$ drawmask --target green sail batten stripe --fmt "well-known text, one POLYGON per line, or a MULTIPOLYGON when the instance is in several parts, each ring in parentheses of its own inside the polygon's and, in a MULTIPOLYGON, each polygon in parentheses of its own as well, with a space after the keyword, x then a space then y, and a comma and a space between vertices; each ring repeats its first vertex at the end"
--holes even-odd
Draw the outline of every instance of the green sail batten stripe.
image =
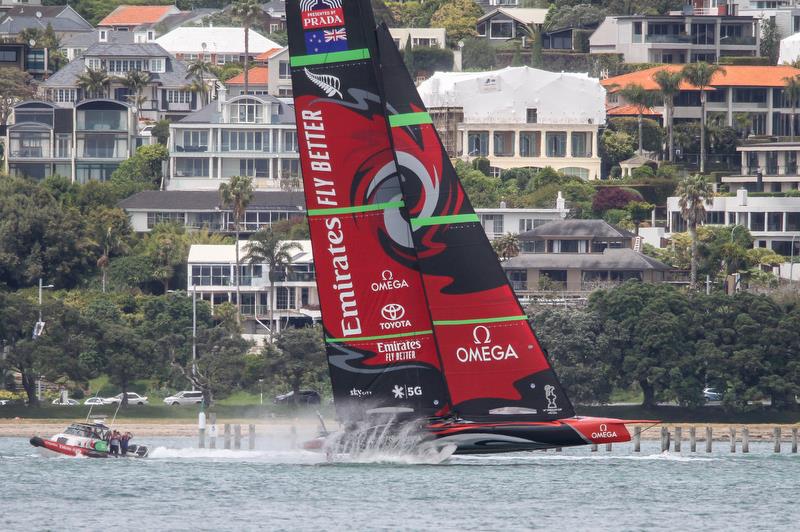
POLYGON ((295 56, 290 58, 290 63, 293 67, 335 63, 358 60, 369 59, 370 55, 368 48, 359 49, 308 55, 295 56))
POLYGON ((312 209, 308 210, 308 216, 318 216, 355 213, 368 212, 384 210, 391 208, 399 208, 404 206, 404 202, 401 200, 397 201, 388 202, 347 207, 319 209, 312 209))
POLYGON ((413 113, 406 113, 389 116, 389 122, 391 127, 400 127, 414 125, 429 124, 433 123, 431 116, 426 112, 415 112, 413 113))
POLYGON ((326 338, 324 342, 329 343, 356 342, 389 339, 432 334, 433 330, 426 330, 424 331, 417 331, 405 333, 385 335, 364 337, 344 338, 326 338))
POLYGON ((488 323, 492 323, 527 320, 527 316, 523 315, 521 316, 509 316, 503 317, 485 318, 461 320, 450 320, 434 321, 433 324, 437 326, 458 325, 467 325, 488 323))
POLYGON ((415 218, 411 219, 411 225, 413 229, 425 226, 472 222, 479 222, 479 217, 475 214, 461 214, 457 215, 436 216, 423 218, 415 218))

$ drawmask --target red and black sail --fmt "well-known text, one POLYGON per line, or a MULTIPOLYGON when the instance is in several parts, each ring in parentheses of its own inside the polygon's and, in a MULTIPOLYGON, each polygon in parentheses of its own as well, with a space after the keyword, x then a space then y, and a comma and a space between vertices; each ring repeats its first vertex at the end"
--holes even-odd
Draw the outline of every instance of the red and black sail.
POLYGON ((400 169, 402 197, 410 217, 413 239, 413 251, 390 240, 386 254, 416 254, 453 409, 461 418, 472 419, 499 414, 520 414, 531 420, 550 420, 574 416, 574 410, 549 363, 516 297, 461 184, 388 30, 383 26, 377 30, 378 57, 375 61, 396 159, 400 169))
POLYGON ((300 156, 329 366, 338 415, 345 420, 359 417, 368 408, 411 407, 416 415, 429 416, 446 413, 449 403, 399 181, 373 62, 376 51, 374 21, 368 0, 289 0, 286 5, 292 80, 300 156))

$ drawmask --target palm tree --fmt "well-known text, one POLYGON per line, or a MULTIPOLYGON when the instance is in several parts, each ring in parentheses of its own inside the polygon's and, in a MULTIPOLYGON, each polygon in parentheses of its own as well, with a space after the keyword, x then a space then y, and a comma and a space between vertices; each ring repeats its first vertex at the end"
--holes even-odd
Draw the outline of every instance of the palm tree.
POLYGON ((667 129, 668 139, 668 161, 673 163, 674 153, 673 118, 674 116, 674 98, 680 93, 680 84, 683 78, 681 71, 671 71, 665 68, 655 73, 653 77, 654 81, 658 84, 660 94, 663 100, 665 115, 665 124, 667 129))
POLYGON ((790 129, 791 140, 794 141, 795 132, 796 110, 798 102, 800 99, 800 75, 794 75, 796 76, 782 78, 785 82, 784 89, 784 96, 789 101, 792 111, 790 129))
POLYGON ((281 236, 270 227, 259 231, 252 235, 247 245, 247 252, 245 259, 251 264, 266 264, 268 268, 269 290, 269 308, 270 340, 272 340, 275 302, 274 282, 279 279, 282 272, 291 262, 292 258, 291 251, 303 249, 298 243, 281 240, 281 236))
POLYGON ((234 230, 236 239, 235 246, 235 272, 234 279, 236 287, 236 295, 237 321, 240 321, 240 264, 239 243, 240 231, 245 212, 253 196, 253 187, 252 178, 248 176, 234 176, 230 178, 230 182, 220 184, 219 191, 222 207, 230 209, 234 220, 234 230))
POLYGON ((643 150, 643 115, 645 111, 654 105, 655 101, 655 97, 652 92, 645 90, 643 86, 635 84, 629 84, 622 88, 619 93, 626 101, 637 109, 638 127, 638 154, 641 155, 643 150))
POLYGON ((77 78, 77 84, 84 92, 92 97, 105 97, 111 84, 111 79, 104 70, 87 68, 87 70, 77 78))
POLYGON ((187 79, 193 79, 194 81, 190 86, 192 91, 198 93, 202 96, 203 105, 209 103, 207 98, 209 94, 208 86, 206 82, 208 78, 213 78, 213 73, 210 64, 200 58, 191 62, 190 62, 187 68, 187 79))
POLYGON ((136 117, 138 123, 138 116, 140 112, 140 108, 147 99, 141 92, 150 84, 150 74, 146 72, 135 70, 129 70, 126 74, 120 81, 123 86, 129 91, 128 100, 133 104, 136 109, 136 117))
POLYGON ((231 11, 232 15, 240 20, 244 29, 244 43, 245 47, 244 68, 244 94, 248 94, 249 88, 249 29, 258 19, 263 13, 257 0, 236 0, 232 7, 231 11))
POLYGON ((713 186, 701 174, 687 175, 681 180, 676 188, 676 194, 679 199, 679 206, 683 217, 687 224, 691 242, 691 272, 690 283, 692 288, 696 288, 698 259, 697 254, 697 224, 705 219, 706 205, 711 205, 713 201, 713 186))
POLYGON ((491 243, 495 252, 502 262, 518 255, 520 251, 520 246, 518 234, 508 233, 504 235, 496 238, 491 243))
POLYGON ((710 84, 715 74, 719 73, 724 74, 725 72, 724 68, 718 65, 701 62, 687 64, 683 67, 682 72, 683 79, 695 87, 700 91, 701 111, 700 123, 701 127, 700 150, 700 174, 704 173, 705 169, 706 143, 706 126, 705 122, 706 112, 706 89, 710 84))

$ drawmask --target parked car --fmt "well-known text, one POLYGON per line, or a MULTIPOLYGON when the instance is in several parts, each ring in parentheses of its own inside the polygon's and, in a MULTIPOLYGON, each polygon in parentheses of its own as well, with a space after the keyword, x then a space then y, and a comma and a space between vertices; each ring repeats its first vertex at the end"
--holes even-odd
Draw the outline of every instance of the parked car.
POLYGON ((295 396, 294 392, 290 392, 276 396, 274 399, 274 404, 286 404, 309 405, 320 404, 321 400, 320 394, 313 390, 301 390, 297 396, 295 396))
POLYGON ((706 401, 722 401, 723 397, 723 393, 719 392, 714 388, 706 388, 702 391, 706 401))
MULTIPOLYGON (((148 404, 148 398, 145 396, 140 396, 139 394, 132 392, 127 392, 127 398, 129 404, 143 405, 148 404)), ((109 398, 104 399, 104 404, 117 404, 121 402, 122 398, 122 393, 121 393, 109 398)))
POLYGON ((180 391, 174 395, 164 398, 163 402, 169 405, 177 406, 189 404, 200 404, 203 400, 203 392, 199 391, 180 391))
POLYGON ((54 405, 67 406, 78 406, 81 404, 77 400, 69 398, 63 401, 62 400, 61 398, 57 398, 52 401, 53 406, 54 405))
POLYGON ((105 399, 101 397, 92 397, 90 398, 85 400, 83 404, 85 405, 94 406, 102 405, 106 404, 106 399, 105 399))

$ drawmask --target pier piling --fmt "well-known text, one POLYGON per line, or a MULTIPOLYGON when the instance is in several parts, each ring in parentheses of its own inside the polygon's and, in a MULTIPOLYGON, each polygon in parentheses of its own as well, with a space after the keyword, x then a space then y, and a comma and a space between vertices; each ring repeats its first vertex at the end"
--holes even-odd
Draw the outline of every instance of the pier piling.
POLYGON ((634 434, 633 438, 634 444, 634 452, 638 452, 637 453, 641 451, 640 447, 641 439, 641 427, 637 425, 637 426, 634 427, 634 434))
POLYGON ((253 424, 249 424, 248 429, 248 449, 250 450, 254 450, 255 448, 255 425, 253 424))
POLYGON ((674 448, 675 452, 681 452, 682 433, 682 429, 680 426, 676 426, 675 429, 675 439, 674 448))
POLYGON ((563 452, 563 449, 561 447, 557 447, 556 449, 555 447, 555 452, 563 452))
POLYGON ((776 453, 780 453, 781 451, 781 428, 779 427, 775 427, 774 430, 773 434, 774 442, 774 452, 776 453))
POLYGON ((598 445, 596 443, 592 443, 594 444, 591 444, 591 452, 597 452, 598 450, 598 445))
POLYGON ((747 427, 743 427, 742 432, 742 453, 749 453, 749 428, 747 427))
POLYGON ((666 426, 662 426, 661 431, 661 452, 669 451, 669 431, 666 426))
POLYGON ((234 449, 241 449, 241 441, 242 435, 241 426, 242 425, 238 424, 234 426, 234 449))
POLYGON ((736 450, 736 431, 735 427, 730 427, 729 431, 730 437, 730 452, 735 454, 736 450))
POLYGON ((792 445, 791 452, 793 453, 797 453, 798 451, 798 428, 794 427, 793 429, 792 427, 792 445))
POLYGON ((712 451, 713 437, 713 432, 712 427, 708 426, 706 428, 706 453, 711 453, 712 451))
POLYGON ((690 450, 692 453, 696 452, 696 427, 693 426, 689 428, 690 450))
POLYGON ((607 443, 605 447, 607 453, 612 451, 612 443, 607 443))
POLYGON ((226 449, 230 449, 231 447, 231 425, 226 423, 225 425, 224 423, 224 435, 223 433, 224 441, 224 448, 226 449))
POLYGON ((217 430, 216 423, 216 413, 209 413, 210 420, 209 439, 209 449, 216 449, 217 430))

